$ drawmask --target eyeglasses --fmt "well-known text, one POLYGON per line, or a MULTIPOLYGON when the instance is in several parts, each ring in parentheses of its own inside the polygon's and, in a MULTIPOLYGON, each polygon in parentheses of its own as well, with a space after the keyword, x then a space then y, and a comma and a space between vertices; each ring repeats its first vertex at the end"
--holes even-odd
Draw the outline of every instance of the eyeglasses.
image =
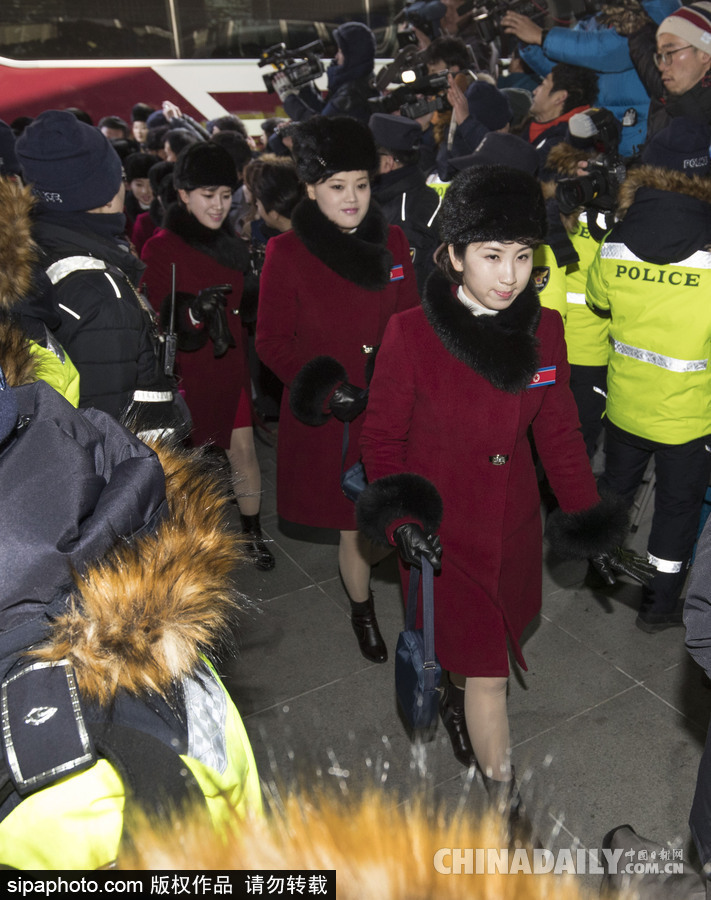
POLYGON ((687 45, 683 47, 661 53, 653 53, 653 59, 655 64, 659 69, 664 65, 671 65, 673 61, 673 55, 686 49, 690 49, 693 45, 687 45))

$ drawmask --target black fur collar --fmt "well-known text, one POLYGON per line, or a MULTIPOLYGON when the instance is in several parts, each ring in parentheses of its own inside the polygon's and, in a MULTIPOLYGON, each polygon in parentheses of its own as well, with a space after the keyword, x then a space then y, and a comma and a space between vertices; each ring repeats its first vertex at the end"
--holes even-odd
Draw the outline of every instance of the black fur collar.
POLYGON ((427 282, 422 303, 426 317, 445 348, 456 358, 474 370, 498 389, 514 394, 525 389, 539 367, 538 341, 534 335, 540 319, 540 302, 534 289, 529 285, 516 299, 511 306, 494 316, 474 316, 458 299, 452 285, 441 271, 434 269, 427 282))
POLYGON ((292 227, 297 236, 310 252, 337 274, 367 290, 381 290, 390 282, 390 272, 393 262, 391 253, 387 249, 388 226, 383 214, 375 204, 371 204, 367 214, 353 234, 344 233, 322 213, 315 201, 305 198, 298 203, 292 214, 292 227))
POLYGON ((202 225, 179 201, 169 206, 166 212, 163 227, 174 233, 192 247, 206 254, 225 267, 245 272, 249 265, 249 252, 246 244, 234 234, 227 218, 220 229, 214 230, 202 225))

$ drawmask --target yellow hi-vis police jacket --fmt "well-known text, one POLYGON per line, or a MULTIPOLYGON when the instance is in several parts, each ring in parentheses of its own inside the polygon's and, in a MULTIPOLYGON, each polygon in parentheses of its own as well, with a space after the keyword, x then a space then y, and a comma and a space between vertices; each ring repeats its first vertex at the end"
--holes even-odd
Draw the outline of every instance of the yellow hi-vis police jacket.
POLYGON ((609 317, 609 352, 607 416, 618 427, 647 439, 668 444, 681 444, 711 433, 711 372, 708 367, 711 348, 711 253, 700 250, 677 262, 662 265, 646 262, 636 256, 625 243, 614 241, 614 229, 602 245, 588 275, 586 297, 590 308, 609 317))
POLYGON ((609 347, 608 342, 609 319, 594 314, 586 304, 586 289, 588 272, 597 254, 599 243, 591 234, 588 225, 588 217, 596 213, 583 212, 579 218, 576 230, 568 235, 579 257, 579 262, 566 266, 566 289, 567 311, 565 319, 565 338, 568 350, 568 360, 572 365, 591 366, 603 366, 608 364, 609 347))

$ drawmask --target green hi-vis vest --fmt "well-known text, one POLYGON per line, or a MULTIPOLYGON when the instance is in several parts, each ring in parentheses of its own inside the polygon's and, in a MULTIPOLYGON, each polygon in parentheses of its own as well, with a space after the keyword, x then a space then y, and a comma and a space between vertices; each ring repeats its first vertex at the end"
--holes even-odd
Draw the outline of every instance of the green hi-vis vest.
POLYGON ((37 377, 46 382, 65 398, 74 408, 78 407, 80 394, 80 380, 79 373, 69 357, 50 332, 46 330, 45 347, 34 341, 29 342, 30 353, 35 357, 37 377))
MULTIPOLYGON (((109 866, 116 860, 123 834, 125 797, 124 783, 115 767, 105 758, 99 758, 91 767, 63 778, 26 796, 0 823, 0 865, 25 870, 65 870, 96 869, 109 866)), ((172 754, 190 770, 204 799, 210 817, 215 825, 234 826, 235 820, 263 812, 260 785, 252 750, 239 713, 212 667, 208 663, 209 677, 185 682, 189 740, 189 755, 172 754)))
POLYGON ((679 262, 658 265, 641 260, 623 243, 605 241, 589 271, 586 294, 590 308, 609 318, 609 354, 607 416, 618 427, 647 439, 677 445, 711 434, 711 375, 709 368, 711 335, 711 252, 699 251, 679 262))
POLYGON ((586 303, 586 287, 588 272, 598 252, 599 244, 591 235, 587 222, 588 213, 583 212, 580 217, 576 230, 569 237, 579 257, 579 261, 566 267, 567 314, 565 321, 565 338, 568 350, 568 359, 571 364, 585 366, 607 366, 609 356, 608 335, 609 320, 598 316, 591 312, 586 303))
POLYGON ((541 305, 559 312, 564 322, 568 361, 574 365, 602 366, 608 363, 608 344, 607 340, 608 322, 592 313, 586 304, 585 291, 588 270, 596 255, 599 244, 592 236, 587 226, 586 213, 582 213, 575 232, 568 235, 579 257, 579 262, 559 268, 552 250, 548 245, 541 245, 534 250, 532 275, 534 284, 538 289, 541 305))

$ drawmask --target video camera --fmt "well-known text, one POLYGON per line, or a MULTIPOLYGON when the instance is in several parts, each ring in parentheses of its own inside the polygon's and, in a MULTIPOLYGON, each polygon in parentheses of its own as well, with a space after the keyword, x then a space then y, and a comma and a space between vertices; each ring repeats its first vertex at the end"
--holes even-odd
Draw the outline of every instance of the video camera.
POLYGON ((540 24, 547 14, 546 10, 528 0, 466 0, 456 9, 459 16, 475 10, 471 23, 473 29, 477 37, 484 43, 489 43, 502 35, 501 28, 501 19, 507 11, 516 12, 527 17, 540 24))
POLYGON ((276 74, 281 73, 285 74, 293 87, 300 88, 316 79, 324 73, 324 67, 321 57, 324 53, 325 49, 322 41, 318 40, 292 50, 287 49, 284 43, 275 44, 263 51, 258 62, 259 67, 273 65, 276 71, 264 74, 263 79, 268 93, 274 93, 273 79, 276 74))
POLYGON ((399 87, 379 98, 371 98, 369 102, 375 112, 391 114, 397 112, 408 118, 415 119, 434 111, 450 109, 451 107, 446 97, 448 86, 448 70, 429 75, 426 64, 418 64, 401 72, 398 78, 402 83, 399 87))
POLYGON ((620 125, 612 113, 604 108, 591 108, 572 117, 569 122, 569 129, 572 136, 581 139, 592 139, 602 148, 602 156, 588 162, 587 173, 578 177, 561 179, 556 186, 556 197, 560 211, 566 216, 581 207, 610 214, 614 211, 619 188, 626 176, 626 167, 618 151, 620 136, 620 125))

